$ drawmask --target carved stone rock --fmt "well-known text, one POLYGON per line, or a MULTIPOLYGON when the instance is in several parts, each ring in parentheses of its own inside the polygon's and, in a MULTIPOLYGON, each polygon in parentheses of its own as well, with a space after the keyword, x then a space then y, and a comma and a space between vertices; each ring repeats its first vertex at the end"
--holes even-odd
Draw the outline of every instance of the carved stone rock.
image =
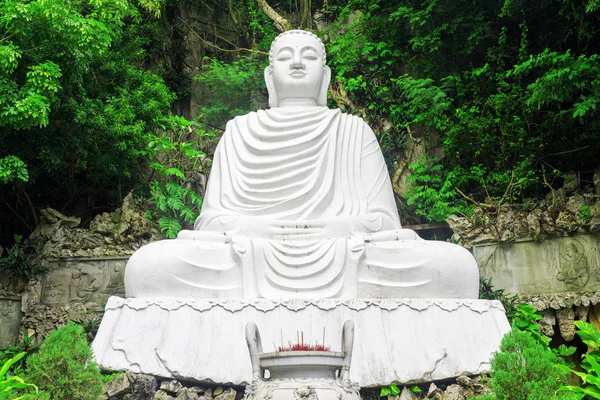
POLYGON ((130 374, 129 376, 132 383, 131 388, 131 393, 127 394, 123 397, 123 400, 143 400, 152 399, 154 395, 158 388, 158 383, 156 377, 150 375, 138 374, 130 374))
POLYGON ((22 315, 21 308, 21 303, 20 299, 14 297, 4 298, 0 298, 0 349, 4 349, 16 344, 20 329, 22 315))
POLYGON ((175 394, 175 396, 178 392, 178 391, 182 389, 182 384, 176 380, 167 380, 160 383, 160 389, 170 394, 175 394))
POLYGON ((132 194, 130 193, 124 198, 122 207, 111 213, 104 213, 95 217, 90 225, 90 229, 79 228, 80 219, 63 215, 57 211, 49 208, 41 210, 40 223, 27 240, 28 245, 40 250, 36 252, 36 262, 44 262, 50 258, 71 257, 85 257, 128 256, 143 245, 160 237, 158 231, 151 221, 146 218, 136 210, 132 194))
MULTIPOLYGON (((600 235, 580 235, 571 237, 551 239, 540 242, 528 241, 513 243, 477 245, 472 249, 483 276, 490 277, 496 289, 504 289, 507 293, 518 294, 526 296, 547 293, 568 293, 600 290, 600 253, 597 248, 600 241, 600 235)), ((559 301, 569 301, 569 296, 562 298, 556 298, 557 304, 552 307, 558 309, 564 307, 559 301)))
POLYGON ((179 390, 177 395, 176 400, 199 400, 200 398, 198 394, 194 391, 192 391, 187 388, 183 388, 179 390))
POLYGON ((124 286, 123 281, 125 266, 127 258, 115 258, 83 259, 69 258, 71 259, 53 260, 49 262, 50 270, 42 279, 42 286, 41 303, 49 305, 65 305, 73 302, 84 303, 94 302, 99 303, 105 303, 111 295, 124 295, 124 286))
POLYGON ((235 400, 237 393, 233 388, 227 388, 220 394, 213 398, 216 400, 235 400))
POLYGON ((459 385, 455 384, 454 385, 450 385, 446 390, 444 398, 444 400, 467 400, 467 390, 466 390, 459 385))
POLYGON ((175 398, 168 394, 166 391, 162 390, 158 390, 154 395, 153 399, 156 400, 174 400, 175 398))
POLYGON ((554 326, 556 323, 556 317, 554 311, 549 309, 540 311, 539 312, 543 319, 537 322, 543 335, 551 337, 554 335, 554 326))
POLYGON ((558 322, 559 328, 561 336, 565 341, 569 342, 573 340, 575 336, 575 332, 576 328, 574 324, 575 313, 572 307, 567 307, 555 311, 558 322))
POLYGON ((121 374, 106 384, 105 383, 105 388, 106 394, 110 397, 118 397, 122 396, 131 392, 131 382, 128 374, 121 374))
POLYGON ((412 392, 408 387, 404 387, 401 392, 400 397, 399 395, 399 400, 414 400, 416 399, 412 392))

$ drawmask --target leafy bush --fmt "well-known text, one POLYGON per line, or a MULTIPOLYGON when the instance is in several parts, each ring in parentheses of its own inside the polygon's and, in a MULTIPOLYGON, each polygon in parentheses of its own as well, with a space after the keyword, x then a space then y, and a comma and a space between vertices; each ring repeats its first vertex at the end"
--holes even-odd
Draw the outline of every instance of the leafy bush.
POLYGON ((492 370, 490 386, 498 400, 534 400, 567 399, 576 397, 563 394, 557 395, 556 391, 565 384, 565 373, 554 365, 561 364, 562 360, 547 347, 540 343, 529 333, 514 328, 503 337, 500 347, 500 351, 494 355, 491 361, 492 370))
POLYGON ((77 400, 96 399, 103 392, 102 379, 98 366, 94 363, 91 350, 87 343, 85 334, 82 327, 70 322, 69 324, 52 332, 42 345, 38 353, 31 356, 27 363, 27 377, 42 390, 48 393, 51 400, 77 400))
POLYGON ((200 109, 200 119, 207 127, 219 128, 232 118, 256 110, 262 99, 254 94, 258 91, 265 92, 265 85, 263 76, 264 58, 253 56, 241 56, 239 60, 227 63, 209 57, 205 57, 206 64, 203 68, 203 72, 195 76, 194 80, 200 84, 206 96, 200 109))
POLYGON ((578 329, 576 332, 587 346, 588 345, 591 351, 583 356, 583 361, 580 367, 585 371, 582 372, 566 366, 561 365, 557 366, 562 369, 564 373, 573 373, 580 377, 582 381, 582 387, 571 385, 565 385, 560 388, 561 391, 567 391, 575 394, 575 398, 581 399, 587 396, 594 399, 600 399, 600 334, 595 326, 583 321, 575 321, 575 324, 578 329))
POLYGON ((337 19, 329 32, 333 40, 329 45, 334 77, 342 83, 350 100, 378 127, 381 146, 388 164, 401 168, 406 144, 440 146, 424 149, 440 161, 433 163, 421 162, 413 168, 413 192, 409 195, 419 214, 431 220, 441 220, 463 196, 455 187, 475 202, 513 202, 532 196, 544 196, 551 185, 558 186, 563 179, 552 180, 570 169, 589 174, 597 167, 595 143, 600 139, 600 120, 597 113, 600 100, 600 41, 598 37, 598 1, 587 2, 542 0, 534 2, 519 1, 471 2, 464 0, 419 0, 408 2, 400 0, 356 0, 344 3, 332 2, 324 13, 337 19), (445 185, 452 173, 452 185, 445 185), (423 140, 427 133, 435 137, 423 140))
POLYGON ((512 320, 512 327, 529 334, 535 340, 543 346, 547 348, 551 340, 550 338, 542 334, 540 329, 536 322, 542 319, 541 315, 539 315, 536 308, 526 303, 521 303, 518 307, 512 320))
POLYGON ((17 346, 12 345, 0 352, 0 364, 2 364, 22 353, 24 355, 10 365, 10 368, 6 371, 7 375, 23 375, 28 357, 38 351, 40 346, 35 340, 37 335, 36 332, 29 336, 28 332, 24 332, 24 336, 22 342, 17 346))
POLYGON ((514 295, 510 296, 504 293, 504 289, 494 289, 491 277, 487 278, 480 276, 479 285, 479 299, 494 300, 500 300, 504 307, 506 315, 509 321, 512 321, 519 306, 517 302, 518 295, 514 295))
POLYGON ((28 280, 34 275, 48 271, 48 267, 30 262, 29 260, 29 256, 24 254, 21 244, 22 236, 18 235, 14 235, 15 244, 9 249, 7 249, 7 256, 0 258, 0 272, 3 272, 5 276, 5 284, 13 278, 22 278, 28 280))
POLYGON ((395 384, 389 384, 391 385, 383 386, 381 387, 379 395, 380 397, 397 396, 401 393, 401 391, 399 387, 395 384))
POLYGON ((25 352, 21 352, 3 363, 2 367, 0 367, 0 398, 17 400, 22 399, 33 399, 37 397, 27 394, 18 397, 14 397, 16 389, 33 389, 37 394, 38 388, 33 384, 27 383, 20 377, 16 375, 6 377, 7 373, 13 365, 20 361, 26 354, 25 352))
POLYGON ((200 150, 203 140, 215 135, 211 132, 205 132, 196 121, 189 121, 182 117, 171 116, 161 119, 158 123, 162 130, 162 134, 153 136, 147 147, 147 154, 153 162, 149 165, 155 172, 150 183, 151 197, 158 215, 159 228, 166 238, 175 238, 180 230, 186 225, 190 226, 198 216, 202 201, 200 192, 203 188, 206 171, 204 164, 206 157, 206 153, 200 150))
POLYGON ((143 180, 144 171, 139 168, 146 160, 139 154, 147 144, 147 134, 154 129, 154 119, 167 114, 175 96, 157 74, 142 70, 151 38, 150 26, 153 20, 147 13, 156 15, 164 0, 128 1, 2 0, 0 5, 0 185, 2 200, 31 229, 36 228, 36 207, 51 206, 70 214, 78 201, 88 202, 87 206, 94 206, 101 198, 106 206, 118 204, 124 193, 143 180))
POLYGON ((406 195, 408 205, 413 205, 417 206, 416 213, 425 217, 430 221, 441 222, 445 221, 451 214, 472 215, 472 207, 463 200, 457 199, 457 193, 455 188, 454 173, 447 174, 443 172, 443 167, 436 159, 428 160, 422 158, 418 163, 408 166, 413 174, 407 179, 407 183, 412 185, 406 195))

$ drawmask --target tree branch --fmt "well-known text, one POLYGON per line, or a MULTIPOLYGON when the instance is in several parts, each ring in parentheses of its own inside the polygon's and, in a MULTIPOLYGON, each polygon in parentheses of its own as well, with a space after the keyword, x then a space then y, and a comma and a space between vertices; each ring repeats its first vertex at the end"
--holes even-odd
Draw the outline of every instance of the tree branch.
POLYGON ((273 22, 276 28, 279 32, 283 32, 294 29, 293 28, 290 22, 279 14, 264 0, 256 0, 257 3, 262 10, 273 22))
MULTIPOLYGON (((233 53, 243 51, 269 56, 267 52, 252 49, 237 47, 234 49, 225 49, 220 47, 214 43, 210 42, 205 39, 189 25, 186 21, 179 17, 179 20, 188 28, 190 32, 197 36, 204 44, 208 46, 216 49, 220 51, 233 53)), ((219 36, 215 35, 219 38, 231 44, 232 43, 219 36)))

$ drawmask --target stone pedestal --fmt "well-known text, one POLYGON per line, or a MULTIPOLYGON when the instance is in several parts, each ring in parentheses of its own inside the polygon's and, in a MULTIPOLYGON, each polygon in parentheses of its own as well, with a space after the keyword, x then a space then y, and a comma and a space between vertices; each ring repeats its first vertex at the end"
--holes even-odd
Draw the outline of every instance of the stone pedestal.
POLYGON ((301 331, 305 342, 322 343, 325 331, 325 345, 337 346, 344 321, 351 320, 355 325, 355 343, 349 378, 363 387, 376 387, 396 382, 409 384, 456 377, 462 374, 479 374, 488 370, 490 357, 498 349, 501 338, 510 328, 501 303, 497 301, 440 299, 298 299, 282 300, 260 299, 251 300, 229 299, 163 299, 110 297, 105 315, 93 345, 97 362, 103 367, 196 381, 238 385, 248 385, 252 379, 252 369, 245 338, 246 322, 255 322, 260 331, 265 352, 274 351, 276 346, 297 342, 301 331))

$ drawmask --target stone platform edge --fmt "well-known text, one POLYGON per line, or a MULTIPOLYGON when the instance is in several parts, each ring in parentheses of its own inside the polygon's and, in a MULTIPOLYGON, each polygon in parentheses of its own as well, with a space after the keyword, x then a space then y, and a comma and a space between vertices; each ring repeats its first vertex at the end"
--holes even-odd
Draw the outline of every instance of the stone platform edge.
POLYGON ((194 382, 236 385, 247 385, 251 380, 251 363, 245 339, 245 325, 254 321, 260 329, 265 353, 276 343, 295 343, 297 331, 303 331, 307 338, 321 340, 322 331, 327 331, 326 343, 335 351, 339 346, 344 320, 353 320, 355 325, 355 341, 349 377, 363 387, 376 387, 394 383, 411 384, 455 378, 462 374, 476 375, 489 371, 491 355, 498 350, 502 336, 511 329, 502 305, 498 300, 393 298, 383 299, 259 299, 121 298, 114 296, 107 301, 106 312, 92 347, 99 365, 105 368, 142 373, 194 382))

